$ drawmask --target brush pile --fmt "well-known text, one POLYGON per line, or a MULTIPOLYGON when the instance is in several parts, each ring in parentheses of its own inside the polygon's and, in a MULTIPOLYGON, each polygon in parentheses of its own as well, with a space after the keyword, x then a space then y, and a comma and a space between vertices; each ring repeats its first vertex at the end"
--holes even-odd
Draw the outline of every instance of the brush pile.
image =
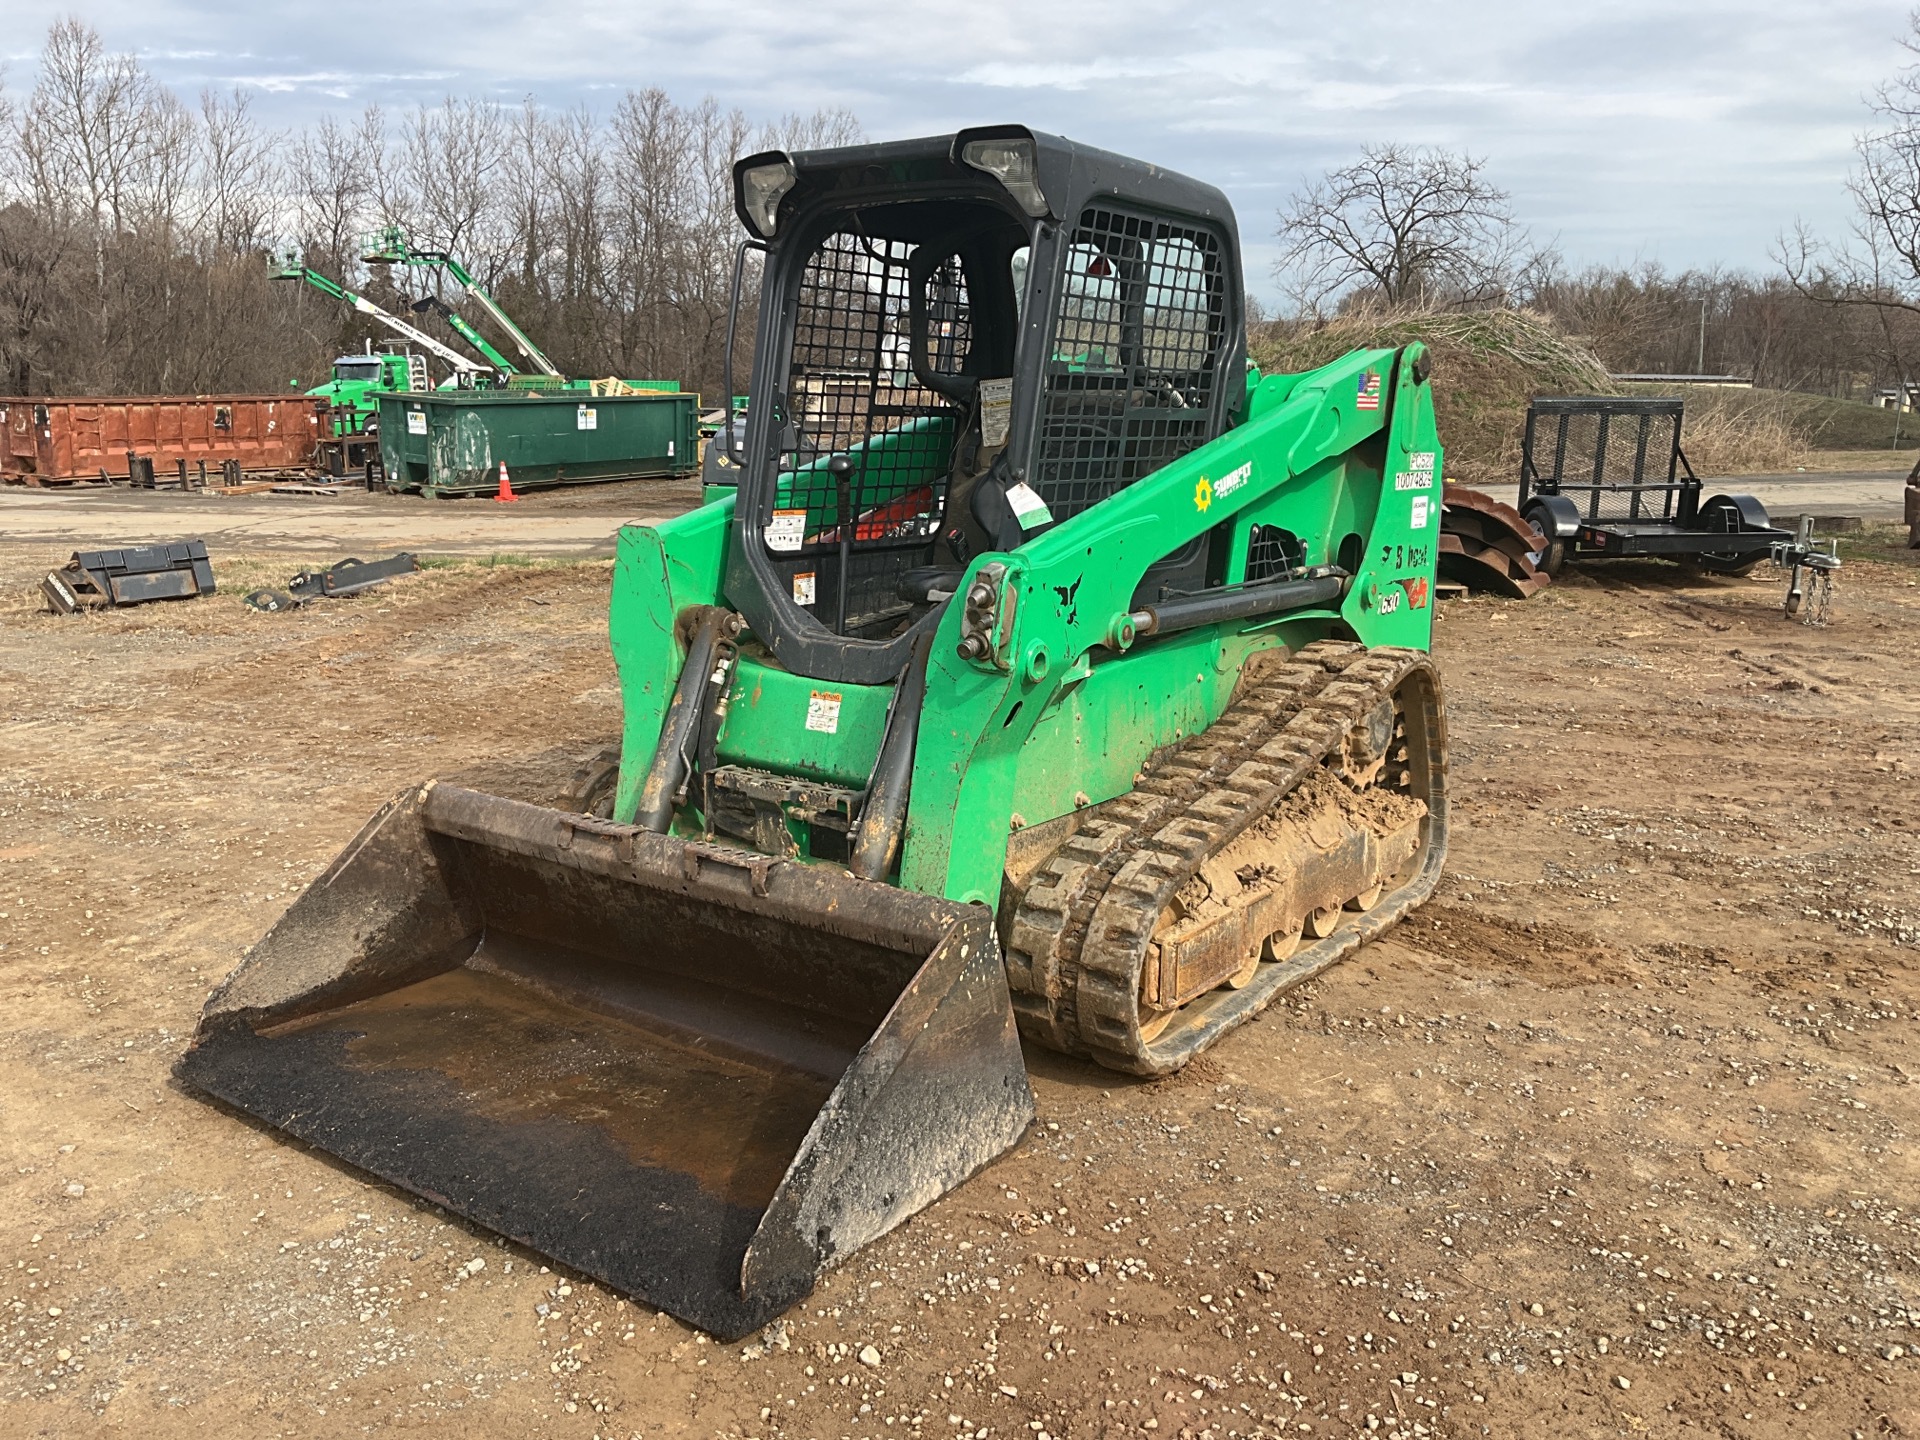
POLYGON ((1521 440, 1528 403, 1537 395, 1607 394, 1611 387, 1606 369, 1590 351, 1562 335, 1546 317, 1529 311, 1504 309, 1467 312, 1370 312, 1338 317, 1329 321, 1274 322, 1252 337, 1251 354, 1263 371, 1298 371, 1325 364, 1356 348, 1395 348, 1419 340, 1432 351, 1434 400, 1448 476, 1471 485, 1510 485, 1518 479, 1521 440))

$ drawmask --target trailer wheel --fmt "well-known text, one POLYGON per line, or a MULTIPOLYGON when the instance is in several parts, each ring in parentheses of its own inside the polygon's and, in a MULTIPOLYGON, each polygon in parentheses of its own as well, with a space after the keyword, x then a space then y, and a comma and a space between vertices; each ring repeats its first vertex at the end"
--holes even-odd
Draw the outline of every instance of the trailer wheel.
POLYGON ((1566 540, 1552 536, 1554 526, 1552 517, 1543 510, 1529 510, 1524 517, 1540 539, 1540 548, 1532 553, 1532 561, 1536 569, 1553 578, 1558 578, 1564 566, 1566 557, 1566 540))
MULTIPOLYGON (((1699 511, 1697 528, 1714 533, 1737 534, 1744 530, 1767 523, 1765 512, 1752 497, 1717 495, 1705 503, 1699 511)), ((1766 558, 1767 551, 1742 548, 1737 550, 1699 552, 1691 558, 1698 567, 1712 573, 1738 577, 1747 575, 1766 558)))

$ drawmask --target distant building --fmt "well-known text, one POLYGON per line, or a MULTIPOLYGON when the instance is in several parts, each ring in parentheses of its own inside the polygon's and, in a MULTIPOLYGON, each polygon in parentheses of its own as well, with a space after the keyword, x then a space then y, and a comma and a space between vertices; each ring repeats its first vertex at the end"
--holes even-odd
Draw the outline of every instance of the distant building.
POLYGON ((1911 412, 1920 407, 1920 382, 1904 386, 1885 386, 1873 391, 1870 403, 1879 408, 1911 412))

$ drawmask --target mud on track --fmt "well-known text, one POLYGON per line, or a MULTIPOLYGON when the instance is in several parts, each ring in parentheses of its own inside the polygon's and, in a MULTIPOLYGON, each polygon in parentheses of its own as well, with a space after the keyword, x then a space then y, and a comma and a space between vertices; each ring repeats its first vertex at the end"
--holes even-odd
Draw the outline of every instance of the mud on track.
POLYGON ((1143 1084, 1030 1051, 1043 1124, 1019 1151, 829 1277, 808 1305, 752 1346, 722 1347, 173 1088, 168 1075, 206 991, 386 796, 435 773, 543 799, 618 722, 604 627, 608 565, 443 568, 329 607, 256 617, 237 595, 330 555, 257 553, 229 560, 214 599, 60 622, 27 596, 59 547, 0 544, 0 1243, 0 1434, 352 1436, 394 1430, 478 1436, 999 1437, 1706 1434, 1799 1437, 1920 1433, 1914 1138, 1920 981, 1920 569, 1852 558, 1832 630, 1783 623, 1772 582, 1705 579, 1659 564, 1590 570, 1522 605, 1479 599, 1440 611, 1458 814, 1451 876, 1425 911, 1171 1080, 1143 1084))

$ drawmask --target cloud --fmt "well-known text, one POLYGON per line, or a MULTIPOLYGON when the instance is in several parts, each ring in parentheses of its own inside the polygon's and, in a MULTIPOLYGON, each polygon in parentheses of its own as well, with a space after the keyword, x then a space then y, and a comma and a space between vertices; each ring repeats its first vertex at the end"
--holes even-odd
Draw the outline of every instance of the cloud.
POLYGON ((455 71, 398 72, 382 74, 333 70, 298 73, 238 73, 231 75, 229 83, 245 88, 256 89, 268 94, 290 94, 311 91, 331 97, 348 96, 362 91, 377 92, 399 85, 410 86, 425 83, 443 85, 458 78, 455 71))
POLYGON ((1062 62, 1013 62, 995 61, 976 66, 957 77, 958 83, 994 89, 1031 89, 1038 88, 1081 89, 1113 81, 1167 80, 1184 72, 1177 64, 1110 59, 1084 63, 1062 62))
MULTIPOLYGON (((376 100, 392 108, 463 93, 606 109, 625 87, 659 85, 684 102, 709 94, 759 120, 826 104, 850 107, 877 139, 1013 118, 1214 180, 1234 198, 1249 245, 1248 276, 1260 288, 1274 209, 1304 177, 1351 158, 1364 143, 1387 140, 1465 148, 1485 157, 1522 216, 1576 262, 1658 258, 1670 264, 1766 265, 1770 239, 1800 216, 1830 230, 1844 223, 1851 136, 1868 120, 1862 99, 1901 62, 1906 0, 1594 0, 1581 8, 1505 0, 1165 4, 1163 0, 995 0, 909 6, 893 0, 749 0, 663 8, 608 0, 578 0, 560 10, 504 0, 419 0, 405 8, 337 0, 322 27, 307 12, 232 0, 106 0, 83 11, 112 47, 137 49, 160 77, 185 89, 239 83, 261 91, 263 117, 284 126, 376 100)), ((12 44, 71 9, 73 0, 12 0, 12 44)), ((9 89, 30 83, 31 61, 10 66, 9 89)))

